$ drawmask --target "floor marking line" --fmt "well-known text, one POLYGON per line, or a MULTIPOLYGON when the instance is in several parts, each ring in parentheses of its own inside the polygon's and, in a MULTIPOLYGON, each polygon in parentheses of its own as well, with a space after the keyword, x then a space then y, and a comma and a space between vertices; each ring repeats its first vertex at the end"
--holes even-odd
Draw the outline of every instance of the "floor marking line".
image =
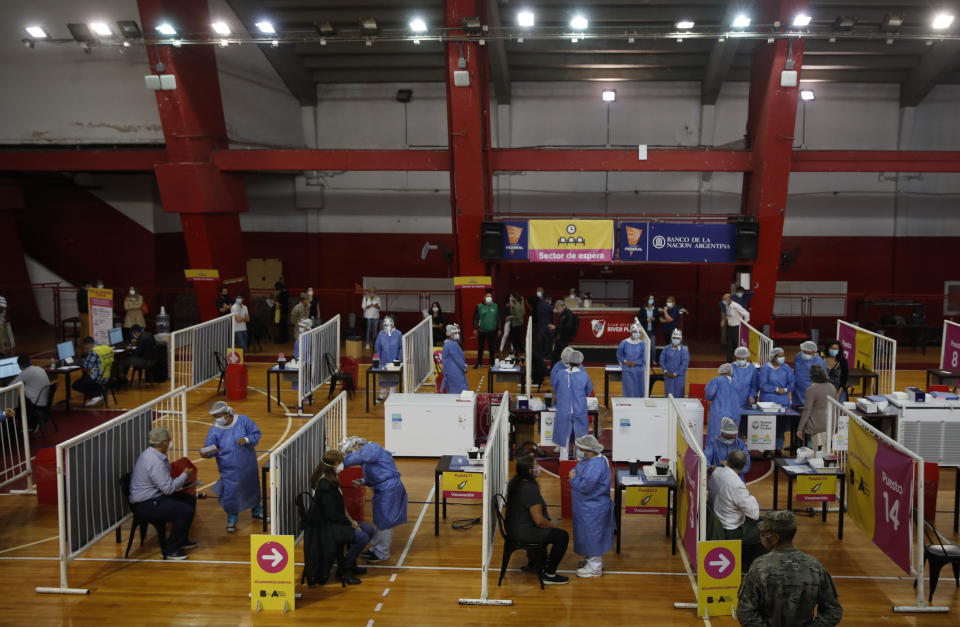
POLYGON ((389 587, 384 589, 382 594, 382 598, 384 598, 389 594, 391 589, 389 587))
POLYGON ((430 492, 426 498, 418 518, 405 546, 395 567, 402 567, 404 561, 419 530, 428 509, 432 503, 435 491, 435 486, 431 486, 430 492))
POLYGON ((46 542, 58 539, 60 535, 56 535, 48 538, 32 542, 14 547, 6 549, 0 550, 0 554, 3 554, 46 542))
POLYGON ((379 603, 378 603, 374 609, 374 612, 380 612, 383 606, 383 603, 381 602, 379 603))

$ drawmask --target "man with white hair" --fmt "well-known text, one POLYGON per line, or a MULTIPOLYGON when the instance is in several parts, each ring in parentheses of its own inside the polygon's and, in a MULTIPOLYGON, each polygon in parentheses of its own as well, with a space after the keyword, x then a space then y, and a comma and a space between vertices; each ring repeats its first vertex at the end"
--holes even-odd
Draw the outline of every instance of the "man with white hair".
POLYGON ((181 491, 196 479, 196 469, 189 467, 175 479, 171 477, 170 464, 167 455, 171 439, 169 431, 164 428, 153 428, 149 434, 149 447, 139 456, 131 476, 129 501, 133 513, 146 520, 163 524, 173 522, 172 527, 162 550, 166 559, 181 560, 188 559, 183 550, 197 547, 195 542, 188 539, 188 533, 195 514, 196 497, 181 491))
POLYGON ((739 343, 740 326, 742 322, 749 322, 750 318, 749 312, 742 306, 732 299, 731 294, 725 293, 722 298, 722 302, 724 306, 721 315, 720 323, 721 327, 725 327, 726 359, 728 362, 732 362, 734 358, 734 352, 739 343))

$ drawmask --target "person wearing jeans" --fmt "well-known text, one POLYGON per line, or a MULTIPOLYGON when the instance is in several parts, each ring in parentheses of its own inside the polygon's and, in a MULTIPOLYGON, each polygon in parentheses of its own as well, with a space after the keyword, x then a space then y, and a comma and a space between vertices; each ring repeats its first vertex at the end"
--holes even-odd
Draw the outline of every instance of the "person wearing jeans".
POLYGON ((551 585, 568 583, 569 578, 557 573, 557 569, 566 551, 569 541, 569 535, 567 531, 555 526, 558 522, 553 521, 549 518, 546 505, 540 492, 536 479, 540 472, 533 455, 525 455, 518 459, 516 465, 516 473, 508 485, 505 521, 508 537, 519 542, 541 544, 544 551, 550 547, 543 569, 543 583, 551 585))

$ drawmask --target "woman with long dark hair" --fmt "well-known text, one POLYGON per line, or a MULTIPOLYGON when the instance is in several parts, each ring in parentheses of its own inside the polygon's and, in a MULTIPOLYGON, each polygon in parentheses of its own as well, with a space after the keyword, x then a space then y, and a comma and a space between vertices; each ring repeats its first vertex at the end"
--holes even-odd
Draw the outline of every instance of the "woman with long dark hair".
POLYGON ((837 391, 836 396, 838 400, 842 402, 848 400, 847 385, 849 376, 848 369, 848 364, 839 341, 832 340, 826 344, 823 354, 824 361, 827 367, 827 373, 830 383, 832 383, 837 391))
POLYGON ((505 521, 508 535, 519 542, 538 543, 544 546, 550 545, 550 551, 543 568, 543 584, 567 584, 570 578, 557 574, 557 568, 566 550, 569 540, 568 532, 555 526, 549 517, 536 478, 541 473, 533 455, 526 455, 519 458, 516 463, 516 474, 508 483, 506 512, 505 521))
POLYGON ((442 346, 445 339, 445 327, 442 309, 439 302, 434 301, 431 306, 431 310, 430 314, 432 331, 433 343, 434 346, 442 346))

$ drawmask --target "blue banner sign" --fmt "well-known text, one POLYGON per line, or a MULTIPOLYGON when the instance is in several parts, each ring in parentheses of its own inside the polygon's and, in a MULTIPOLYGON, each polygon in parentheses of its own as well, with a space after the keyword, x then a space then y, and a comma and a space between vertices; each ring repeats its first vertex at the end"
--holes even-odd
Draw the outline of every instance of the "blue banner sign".
POLYGON ((529 256, 528 248, 529 234, 529 225, 527 220, 518 220, 516 221, 502 221, 504 227, 502 241, 502 251, 501 258, 504 260, 527 260, 529 256))
POLYGON ((618 248, 620 261, 678 262, 695 263, 736 263, 735 245, 736 235, 736 224, 667 223, 651 222, 620 222, 618 230, 619 236, 618 248))

